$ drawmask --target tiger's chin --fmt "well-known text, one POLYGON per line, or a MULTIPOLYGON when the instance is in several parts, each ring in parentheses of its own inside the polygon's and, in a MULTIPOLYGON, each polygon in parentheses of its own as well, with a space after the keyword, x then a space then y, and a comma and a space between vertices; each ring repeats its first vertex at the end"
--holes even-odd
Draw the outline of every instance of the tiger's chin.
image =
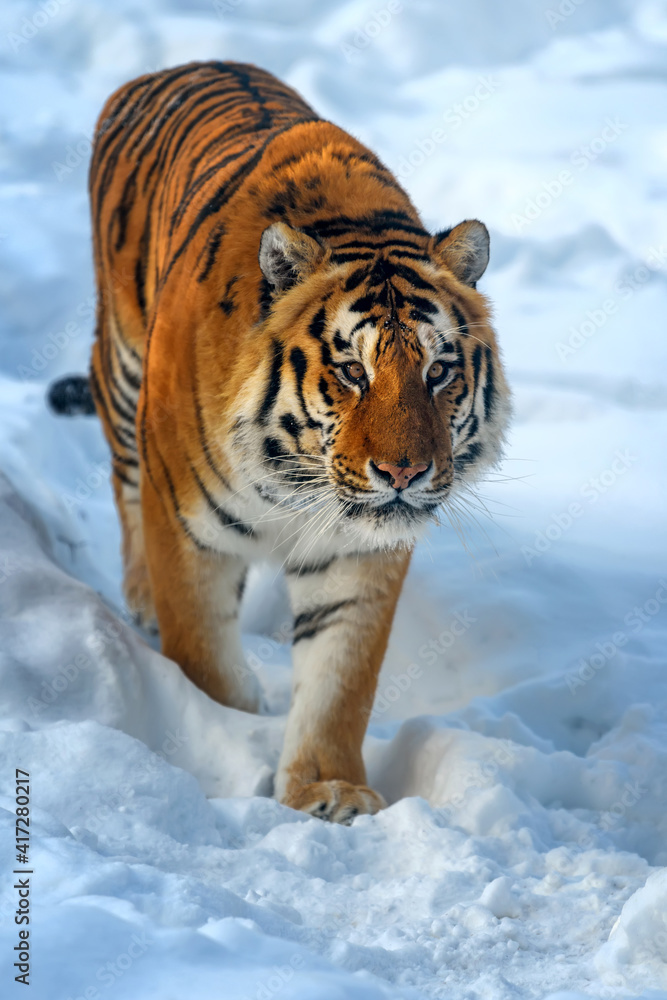
POLYGON ((410 504, 398 499, 379 505, 357 503, 346 510, 343 529, 346 534, 350 534, 361 543, 364 548, 383 549, 412 548, 425 534, 429 526, 437 522, 437 514, 441 503, 425 503, 419 506, 410 504))

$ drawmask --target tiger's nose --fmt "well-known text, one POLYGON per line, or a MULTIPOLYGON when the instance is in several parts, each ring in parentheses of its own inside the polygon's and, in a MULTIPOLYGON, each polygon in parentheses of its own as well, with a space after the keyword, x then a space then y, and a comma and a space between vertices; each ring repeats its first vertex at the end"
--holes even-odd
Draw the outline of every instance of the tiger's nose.
POLYGON ((423 463, 412 466, 406 466, 402 467, 388 463, 381 463, 376 466, 378 470, 389 474, 392 478, 392 486, 397 489, 401 490, 407 487, 412 478, 419 473, 424 471, 428 468, 427 464, 423 463))

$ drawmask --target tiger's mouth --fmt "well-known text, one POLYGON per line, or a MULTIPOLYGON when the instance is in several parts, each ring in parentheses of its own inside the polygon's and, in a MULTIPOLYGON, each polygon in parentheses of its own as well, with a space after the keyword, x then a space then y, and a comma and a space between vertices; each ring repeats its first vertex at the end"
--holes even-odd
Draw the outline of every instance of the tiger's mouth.
POLYGON ((443 501, 422 501, 418 503, 408 502, 400 493, 382 502, 368 501, 346 502, 344 513, 346 518, 353 519, 365 518, 372 521, 381 522, 397 522, 416 523, 430 519, 443 501))

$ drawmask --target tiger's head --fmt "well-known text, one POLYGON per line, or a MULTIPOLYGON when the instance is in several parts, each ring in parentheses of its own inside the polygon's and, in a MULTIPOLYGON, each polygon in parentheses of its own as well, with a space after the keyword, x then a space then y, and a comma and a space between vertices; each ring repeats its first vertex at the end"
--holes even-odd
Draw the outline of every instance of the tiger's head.
POLYGON ((403 238, 355 236, 334 243, 279 222, 264 230, 258 255, 268 312, 261 329, 263 361, 251 386, 253 420, 244 423, 243 437, 252 434, 252 453, 262 455, 257 488, 264 498, 292 509, 310 512, 330 528, 350 529, 365 546, 388 547, 415 542, 421 530, 454 495, 499 460, 510 409, 509 396, 486 300, 474 287, 488 264, 489 238, 485 225, 477 221, 467 221, 434 236, 403 238))

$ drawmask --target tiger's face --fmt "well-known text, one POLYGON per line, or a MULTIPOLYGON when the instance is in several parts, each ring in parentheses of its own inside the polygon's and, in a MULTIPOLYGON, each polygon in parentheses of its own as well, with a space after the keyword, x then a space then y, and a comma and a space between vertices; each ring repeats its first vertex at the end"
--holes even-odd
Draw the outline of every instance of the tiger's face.
POLYGON ((488 262, 488 234, 480 222, 467 222, 431 240, 422 252, 407 254, 399 241, 359 252, 348 262, 343 248, 323 247, 319 242, 280 223, 264 232, 259 263, 275 297, 264 330, 271 346, 254 399, 255 454, 261 454, 261 496, 290 509, 307 511, 331 529, 351 530, 363 544, 381 547, 411 544, 455 494, 498 461, 509 416, 509 394, 484 298, 473 288, 488 262))

